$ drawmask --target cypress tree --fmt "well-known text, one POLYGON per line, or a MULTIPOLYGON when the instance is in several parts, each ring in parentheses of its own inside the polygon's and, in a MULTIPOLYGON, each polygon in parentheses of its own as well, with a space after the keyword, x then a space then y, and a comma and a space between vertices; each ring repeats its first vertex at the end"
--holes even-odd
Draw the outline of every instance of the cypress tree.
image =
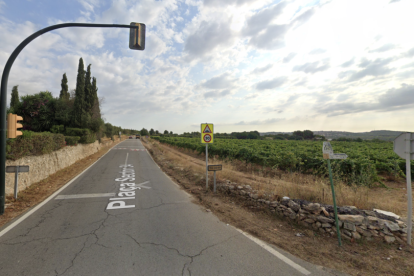
POLYGON ((94 76, 92 79, 92 90, 93 100, 91 116, 94 119, 101 118, 100 108, 99 103, 97 92, 98 91, 96 79, 94 76))
POLYGON ((68 91, 68 82, 67 78, 66 73, 64 73, 62 78, 61 85, 61 89, 59 99, 69 100, 70 95, 68 91))
POLYGON ((18 85, 14 86, 13 86, 12 90, 11 97, 10 107, 12 112, 15 112, 19 103, 20 103, 19 99, 18 90, 18 85))
POLYGON ((72 119, 72 125, 76 127, 83 127, 84 125, 84 118, 86 114, 85 105, 85 95, 84 91, 85 87, 85 73, 83 60, 84 59, 80 58, 79 62, 77 78, 76 87, 75 98, 72 119))
POLYGON ((93 96, 92 86, 91 81, 91 64, 89 64, 87 68, 85 79, 84 93, 85 95, 85 111, 89 114, 91 114, 93 106, 94 101, 93 96))

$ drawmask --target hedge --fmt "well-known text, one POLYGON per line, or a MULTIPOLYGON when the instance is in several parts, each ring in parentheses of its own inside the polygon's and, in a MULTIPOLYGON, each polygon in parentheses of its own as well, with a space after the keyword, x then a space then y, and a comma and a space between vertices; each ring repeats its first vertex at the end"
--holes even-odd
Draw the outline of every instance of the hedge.
POLYGON ((78 136, 65 136, 66 145, 77 145, 77 144, 80 139, 80 137, 78 136))
POLYGON ((7 140, 6 145, 6 159, 12 160, 16 160, 21 158, 25 156, 34 155, 40 155, 47 154, 60 149, 64 147, 66 143, 64 135, 60 134, 54 134, 47 132, 39 132, 23 131, 23 135, 16 138, 7 140))
POLYGON ((79 143, 84 143, 82 144, 88 143, 92 143, 96 141, 96 135, 88 129, 74 128, 66 128, 65 134, 67 135, 65 136, 79 136, 80 138, 79 143))

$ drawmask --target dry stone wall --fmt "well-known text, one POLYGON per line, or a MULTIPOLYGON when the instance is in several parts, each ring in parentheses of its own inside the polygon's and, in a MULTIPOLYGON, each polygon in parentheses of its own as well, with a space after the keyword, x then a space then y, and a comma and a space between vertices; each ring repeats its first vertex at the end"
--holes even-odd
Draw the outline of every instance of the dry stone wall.
MULTIPOLYGON (((332 205, 327 205, 316 203, 285 197, 277 201, 267 199, 265 195, 260 195, 248 185, 240 185, 228 181, 225 183, 218 184, 218 190, 241 198, 249 202, 252 208, 265 208, 276 214, 300 225, 306 227, 327 235, 336 236, 336 226, 334 216, 334 209, 332 205)), ((338 207, 338 216, 341 235, 342 239, 355 240, 365 239, 368 240, 382 240, 388 243, 398 242, 402 244, 407 242, 407 226, 405 222, 392 216, 385 215, 379 212, 367 210, 360 210, 353 206, 338 207)))
MULTIPOLYGON (((26 165, 30 166, 29 173, 19 173, 18 178, 18 191, 23 190, 35 183, 47 178, 50 175, 73 164, 79 160, 98 152, 103 147, 120 141, 119 138, 115 138, 115 141, 109 140, 100 143, 96 141, 90 144, 79 144, 76 146, 67 146, 52 153, 39 156, 27 156, 14 161, 6 160, 6 166, 26 165)), ((5 191, 6 195, 11 195, 14 193, 15 173, 6 173, 6 189, 5 191)), ((120 138, 124 141, 125 137, 120 138)))

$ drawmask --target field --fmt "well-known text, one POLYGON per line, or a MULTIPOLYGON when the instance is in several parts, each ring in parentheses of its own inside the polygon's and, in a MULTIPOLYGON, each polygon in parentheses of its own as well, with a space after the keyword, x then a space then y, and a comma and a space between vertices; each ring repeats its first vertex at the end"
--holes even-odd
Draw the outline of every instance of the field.
MULTIPOLYGON (((277 170, 324 176, 328 175, 326 161, 322 156, 322 141, 294 141, 272 140, 248 140, 226 139, 215 139, 214 144, 210 144, 208 150, 210 157, 214 156, 221 159, 238 160, 245 162, 246 167, 250 165, 253 171, 253 164, 256 170, 260 169, 265 173, 271 170, 277 170)), ((344 160, 332 160, 332 166, 334 178, 342 181, 349 185, 366 186, 370 187, 383 185, 382 176, 390 178, 405 177, 405 161, 393 152, 393 142, 338 142, 332 141, 332 145, 335 153, 347 153, 348 159, 344 160)), ((205 152, 205 145, 200 143, 200 139, 196 138, 170 137, 151 137, 161 142, 180 148, 194 150, 201 154, 205 152)), ((410 168, 414 169, 413 161, 410 168)))

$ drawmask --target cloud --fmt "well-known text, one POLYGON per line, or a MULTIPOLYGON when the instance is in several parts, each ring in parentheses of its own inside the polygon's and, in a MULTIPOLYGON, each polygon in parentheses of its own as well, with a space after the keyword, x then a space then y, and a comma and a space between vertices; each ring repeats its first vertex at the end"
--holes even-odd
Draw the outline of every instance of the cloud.
POLYGON ((267 64, 266 66, 260 67, 255 68, 251 73, 252 74, 256 74, 263 73, 267 71, 273 67, 273 64, 269 64, 271 63, 267 64))
POLYGON ((376 77, 380 76, 385 75, 391 72, 391 70, 387 65, 394 60, 392 59, 394 58, 380 59, 380 58, 372 61, 365 58, 360 61, 359 67, 364 69, 354 73, 349 77, 349 81, 354 81, 359 80, 367 76, 372 76, 376 77))
POLYGON ((243 5, 247 3, 255 2, 257 0, 204 0, 203 2, 204 6, 209 6, 214 7, 218 6, 222 7, 224 5, 235 5, 239 6, 243 5))
POLYGON ((325 49, 317 48, 319 49, 315 49, 309 52, 310 55, 316 55, 326 53, 326 50, 325 49))
POLYGON ((397 48, 396 47, 394 44, 390 43, 389 43, 387 44, 386 44, 376 49, 368 51, 370 52, 368 53, 384 52, 397 48))
POLYGON ((226 90, 218 91, 212 91, 204 93, 204 98, 221 98, 231 94, 231 91, 228 89, 224 89, 226 90))
POLYGON ((188 55, 189 60, 191 60, 205 56, 208 53, 212 51, 219 46, 224 45, 230 44, 233 39, 234 35, 230 28, 229 22, 211 22, 203 21, 200 26, 193 34, 189 35, 185 43, 184 50, 188 55))
POLYGON ((297 54, 292 52, 293 53, 289 53, 286 57, 283 58, 283 63, 287 63, 291 61, 297 54))
POLYGON ((210 89, 218 89, 231 88, 237 79, 231 79, 229 73, 224 73, 224 74, 212 78, 202 83, 200 83, 200 86, 203 87, 210 89))
MULTIPOLYGON (((397 110, 410 109, 414 107, 414 85, 408 85, 403 83, 400 88, 393 88, 382 94, 377 97, 376 101, 364 102, 355 102, 354 100, 346 102, 334 103, 329 104, 322 107, 318 109, 318 112, 322 114, 328 114, 332 116, 335 116, 347 114, 351 114, 369 111, 375 111, 388 112, 397 110)), ((349 98, 344 95, 342 95, 342 99, 349 98)))
POLYGON ((268 119, 261 120, 245 121, 241 121, 237 123, 234 124, 236 125, 263 125, 274 124, 285 120, 285 118, 270 118, 268 119))
POLYGON ((295 18, 290 25, 295 29, 307 22, 315 13, 315 8, 311 8, 307 10, 300 15, 295 18))
POLYGON ((287 77, 276 77, 275 79, 263 81, 256 84, 256 89, 259 90, 264 90, 276 88, 281 86, 287 81, 287 77))
POLYGON ((319 72, 324 71, 330 68, 329 62, 330 61, 326 60, 322 62, 319 62, 319 61, 304 63, 306 64, 298 65, 293 67, 293 71, 299 71, 312 74, 319 72))
POLYGON ((350 66, 354 64, 354 58, 352 58, 352 59, 342 64, 341 63, 341 67, 345 68, 350 66))
POLYGON ((389 3, 389 4, 399 2, 401 0, 391 0, 389 3))

